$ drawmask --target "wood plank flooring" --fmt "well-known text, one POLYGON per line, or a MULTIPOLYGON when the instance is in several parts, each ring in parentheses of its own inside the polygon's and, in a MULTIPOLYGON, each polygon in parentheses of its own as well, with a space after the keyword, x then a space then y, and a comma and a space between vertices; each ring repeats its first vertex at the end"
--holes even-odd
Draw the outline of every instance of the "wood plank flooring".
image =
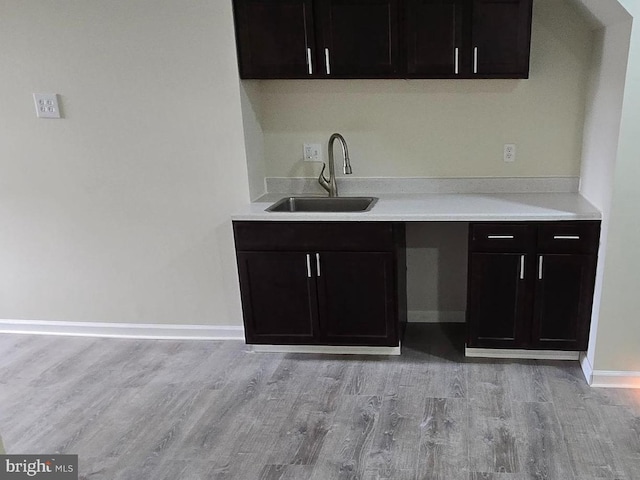
POLYGON ((6 335, 0 336, 0 433, 8 453, 78 453, 82 480, 198 480, 202 479, 275 480, 544 480, 640 480, 640 391, 592 389, 586 385, 577 362, 551 362, 465 359, 463 355, 463 325, 410 325, 401 357, 330 356, 250 352, 241 342, 187 342, 6 335))

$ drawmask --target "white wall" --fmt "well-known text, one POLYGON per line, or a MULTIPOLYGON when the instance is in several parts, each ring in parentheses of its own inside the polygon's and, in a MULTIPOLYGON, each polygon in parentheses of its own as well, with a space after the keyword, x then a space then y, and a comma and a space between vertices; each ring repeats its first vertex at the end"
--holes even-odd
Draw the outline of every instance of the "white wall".
POLYGON ((591 25, 569 0, 535 0, 534 7, 531 60, 530 80, 452 80, 290 81, 263 81, 260 85, 262 117, 268 176, 317 176, 320 166, 302 162, 302 143, 309 142, 325 144, 333 131, 340 131, 348 141, 355 176, 432 177, 499 176, 578 176, 580 168, 585 96, 591 52, 591 25), (502 161, 503 143, 517 143, 518 161, 509 165, 502 161))
POLYGON ((640 189, 637 182, 640 177, 640 142, 638 138, 638 126, 640 122, 640 30, 636 21, 640 16, 640 4, 635 0, 621 0, 620 2, 635 19, 633 26, 626 78, 619 143, 612 184, 612 198, 610 212, 600 307, 593 357, 593 368, 602 371, 623 371, 640 372, 640 275, 640 253, 637 248, 640 243, 640 227, 638 206, 640 202, 640 189))
POLYGON ((56 0, 0 0, 0 80, 3 88, 0 123, 0 318, 148 323, 241 324, 241 315, 229 214, 249 196, 230 2, 195 0, 56 0), (36 120, 31 92, 60 93, 64 120, 36 120))
POLYGON ((585 120, 580 192, 603 212, 599 260, 594 297, 590 341, 588 352, 589 361, 593 366, 599 319, 604 267, 606 260, 611 203, 614 185, 614 178, 624 92, 631 25, 631 20, 626 14, 612 24, 601 28, 596 32, 585 120))
POLYGON ((264 137, 260 121, 261 115, 261 102, 259 92, 259 81, 251 80, 245 80, 241 82, 241 101, 247 163, 250 194, 251 200, 255 200, 266 193, 265 176, 266 178, 266 167, 264 151, 264 137))

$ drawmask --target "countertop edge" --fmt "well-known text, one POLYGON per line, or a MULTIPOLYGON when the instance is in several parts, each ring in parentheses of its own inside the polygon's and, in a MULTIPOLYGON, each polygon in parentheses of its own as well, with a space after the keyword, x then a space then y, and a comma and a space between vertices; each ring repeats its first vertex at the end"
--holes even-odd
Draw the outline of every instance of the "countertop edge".
MULTIPOLYGON (((578 193, 542 194, 411 194, 396 196, 380 195, 378 201, 371 210, 364 212, 301 212, 297 213, 264 211, 276 200, 262 198, 255 202, 249 203, 230 216, 232 221, 325 222, 494 222, 559 221, 586 220, 597 221, 602 220, 602 213, 578 193)), ((278 194, 277 199, 287 196, 286 194, 278 194)))

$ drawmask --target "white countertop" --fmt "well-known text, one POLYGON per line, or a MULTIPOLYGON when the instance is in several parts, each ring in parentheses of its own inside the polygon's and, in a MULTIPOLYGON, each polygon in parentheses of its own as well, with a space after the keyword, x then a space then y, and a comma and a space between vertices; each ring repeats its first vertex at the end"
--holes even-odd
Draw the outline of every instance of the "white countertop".
POLYGON ((388 221, 411 222, 440 221, 549 221, 572 220, 601 220, 601 212, 578 193, 456 194, 384 194, 376 195, 379 199, 372 209, 366 212, 343 213, 311 212, 266 212, 265 209, 278 200, 289 195, 281 193, 273 193, 264 196, 240 209, 232 216, 232 220, 271 221, 388 221))

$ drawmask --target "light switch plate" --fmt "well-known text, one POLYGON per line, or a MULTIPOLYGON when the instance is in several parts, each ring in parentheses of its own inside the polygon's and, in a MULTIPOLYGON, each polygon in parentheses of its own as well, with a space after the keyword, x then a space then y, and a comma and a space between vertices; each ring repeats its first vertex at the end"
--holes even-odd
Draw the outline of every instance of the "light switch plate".
POLYGON ((33 96, 35 104, 37 117, 40 118, 52 118, 56 119, 61 118, 57 96, 57 94, 42 94, 34 93, 33 96))

